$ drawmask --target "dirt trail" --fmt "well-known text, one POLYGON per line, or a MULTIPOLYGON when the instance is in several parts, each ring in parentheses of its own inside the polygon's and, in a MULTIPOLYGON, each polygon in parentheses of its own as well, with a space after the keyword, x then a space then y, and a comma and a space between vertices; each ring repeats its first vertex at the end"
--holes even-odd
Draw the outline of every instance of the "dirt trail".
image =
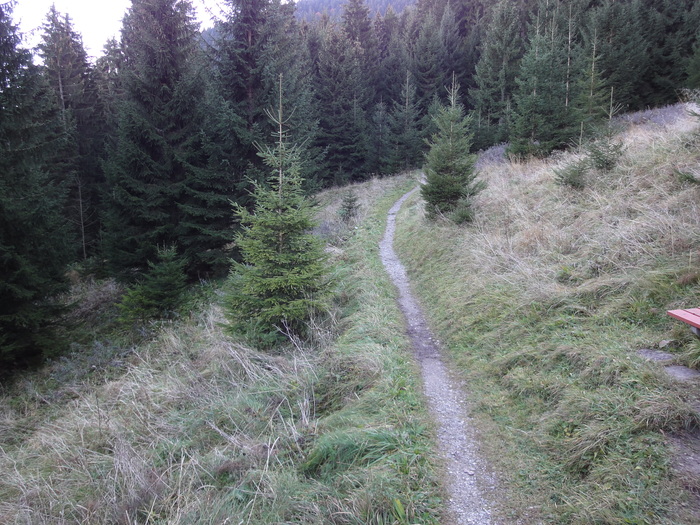
POLYGON ((406 271, 393 249, 393 244, 397 214, 402 205, 420 187, 417 187, 400 198, 389 211, 384 238, 380 243, 380 254, 382 262, 399 292, 399 305, 407 320, 408 330, 414 349, 415 356, 421 367, 425 393, 438 430, 438 448, 446 469, 445 481, 449 499, 446 513, 454 525, 489 525, 493 523, 489 507, 481 488, 493 486, 494 482, 480 460, 474 431, 469 422, 468 410, 465 404, 466 397, 458 382, 452 378, 441 358, 439 343, 433 336, 418 304, 412 295, 406 271))

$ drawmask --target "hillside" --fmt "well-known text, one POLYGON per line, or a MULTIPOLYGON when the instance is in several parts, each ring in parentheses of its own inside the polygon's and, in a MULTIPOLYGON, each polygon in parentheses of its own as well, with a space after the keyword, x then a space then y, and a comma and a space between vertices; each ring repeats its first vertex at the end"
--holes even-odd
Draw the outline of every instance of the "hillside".
POLYGON ((507 474, 513 495, 506 504, 527 523, 698 523, 697 463, 700 384, 697 378, 682 382, 668 375, 663 365, 683 365, 698 369, 700 346, 686 325, 667 317, 665 309, 694 307, 700 304, 700 183, 700 136, 697 118, 690 116, 685 105, 630 115, 616 123, 618 134, 609 141, 625 146, 610 171, 588 169, 580 189, 556 183, 558 176, 596 148, 589 146, 540 161, 506 161, 493 150, 480 159, 480 176, 489 186, 478 199, 476 222, 468 228, 424 222, 421 203, 416 199, 399 215, 398 250, 436 328, 448 346, 454 362, 468 386, 494 463, 507 474), (670 352, 663 363, 647 362, 648 349, 670 352))
MULTIPOLYGON (((574 523, 693 524, 700 518, 699 483, 694 460, 700 447, 700 380, 678 381, 665 372, 666 363, 700 368, 700 346, 685 326, 664 314, 667 308, 700 306, 700 183, 700 126, 686 104, 622 117, 609 140, 541 160, 505 159, 501 147, 483 153, 477 166, 487 188, 476 201, 476 222, 466 226, 427 222, 417 193, 406 202, 397 215, 397 248, 433 328, 447 349, 455 381, 463 384, 483 459, 499 480, 498 490, 486 490, 495 524, 574 523), (559 183, 563 173, 597 151, 619 143, 623 148, 606 148, 610 169, 584 169, 582 187, 559 183), (670 352, 665 363, 649 362, 639 351, 644 349, 670 352)), ((112 280, 76 282, 66 301, 78 303, 69 323, 84 342, 75 342, 73 353, 2 386, 0 400, 0 523, 173 523, 444 524, 445 497, 433 418, 429 413, 393 288, 381 264, 378 247, 391 204, 417 184, 416 173, 320 192, 318 230, 334 263, 338 291, 330 316, 312 320, 313 336, 307 343, 293 338, 277 353, 265 353, 223 335, 219 285, 200 283, 179 318, 129 331, 115 324, 115 303, 122 291, 112 280), (358 216, 343 219, 342 207, 349 191, 358 197, 358 216)))

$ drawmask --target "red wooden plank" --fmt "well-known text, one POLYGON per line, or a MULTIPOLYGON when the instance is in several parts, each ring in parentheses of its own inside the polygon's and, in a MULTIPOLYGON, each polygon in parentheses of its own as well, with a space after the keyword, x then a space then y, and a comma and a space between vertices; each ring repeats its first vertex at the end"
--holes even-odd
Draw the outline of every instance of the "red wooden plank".
POLYGON ((697 328, 700 328, 700 308, 693 308, 695 309, 681 310, 671 310, 666 313, 671 316, 688 324, 697 328))

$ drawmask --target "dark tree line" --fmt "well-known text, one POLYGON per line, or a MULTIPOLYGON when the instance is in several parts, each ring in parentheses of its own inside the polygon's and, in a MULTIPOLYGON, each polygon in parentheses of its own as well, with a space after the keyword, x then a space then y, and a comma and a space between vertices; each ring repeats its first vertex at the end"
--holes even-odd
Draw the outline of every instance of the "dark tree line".
POLYGON ((49 342, 44 327, 57 311, 47 298, 61 289, 63 272, 72 255, 68 246, 73 242, 65 222, 67 211, 70 180, 63 178, 69 170, 62 161, 68 154, 71 145, 65 131, 64 120, 46 75, 33 64, 31 52, 20 48, 20 39, 5 5, 0 10, 0 273, 0 362, 28 353, 35 354, 49 342))
POLYGON ((448 102, 469 111, 475 149, 507 141, 514 153, 540 155, 566 146, 615 112, 674 102, 680 87, 700 87, 700 3, 690 0, 423 0, 412 2, 317 2, 313 16, 297 17, 294 4, 275 0, 224 0, 223 18, 202 36, 188 0, 132 0, 118 41, 110 41, 95 63, 90 63, 68 15, 49 10, 37 51, 43 65, 36 66, 11 20, 12 2, 0 4, 0 285, 0 360, 18 359, 46 352, 47 331, 55 312, 50 300, 60 288, 66 263, 89 260, 103 272, 128 280, 148 269, 161 250, 174 248, 190 280, 226 273, 236 226, 230 202, 250 207, 252 185, 266 183, 268 169, 257 152, 273 140, 274 126, 265 111, 275 106, 279 75, 289 118, 289 143, 297 145, 299 173, 306 191, 421 166, 440 109, 448 102), (453 80, 461 86, 460 99, 448 101, 447 89, 453 80))

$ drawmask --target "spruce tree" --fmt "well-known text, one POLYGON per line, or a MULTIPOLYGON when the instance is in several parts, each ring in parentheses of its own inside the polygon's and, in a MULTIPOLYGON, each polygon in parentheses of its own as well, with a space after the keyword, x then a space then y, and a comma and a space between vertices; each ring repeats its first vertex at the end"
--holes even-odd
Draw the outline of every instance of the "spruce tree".
POLYGON ((151 319, 175 317, 177 310, 181 305, 186 287, 185 260, 179 257, 174 246, 159 248, 157 252, 158 256, 157 262, 148 261, 149 270, 145 273, 141 281, 130 288, 124 296, 118 306, 121 312, 120 319, 124 323, 143 322, 151 319))
POLYGON ((476 87, 470 91, 477 119, 476 137, 479 146, 483 147, 502 142, 508 139, 512 105, 512 96, 516 86, 515 81, 523 48, 520 36, 521 30, 518 11, 511 0, 501 0, 491 8, 489 23, 489 29, 482 44, 481 56, 476 66, 475 81, 476 87))
POLYGON ((645 29, 644 19, 646 14, 639 0, 632 0, 628 2, 616 2, 612 0, 607 0, 591 10, 586 17, 585 36, 589 44, 594 36, 598 40, 599 68, 603 75, 603 79, 614 91, 615 103, 629 110, 639 109, 645 106, 645 94, 648 94, 649 66, 649 43, 645 29))
POLYGON ((94 70, 95 84, 99 107, 101 113, 99 117, 103 123, 105 139, 105 145, 115 146, 116 142, 115 138, 117 134, 118 124, 118 106, 124 94, 123 82, 120 74, 124 65, 124 55, 120 43, 112 37, 104 46, 102 55, 96 61, 94 70))
POLYGON ((421 131, 419 127, 419 111, 416 99, 416 91, 409 74, 407 70, 404 85, 399 98, 393 102, 388 121, 389 130, 390 151, 385 165, 390 173, 396 173, 405 170, 413 169, 419 166, 422 158, 422 148, 421 131))
POLYGON ((52 5, 43 28, 44 34, 38 50, 43 62, 43 71, 55 93, 66 143, 64 150, 55 156, 54 167, 61 168, 63 181, 69 191, 68 207, 66 215, 74 227, 79 244, 78 252, 84 259, 97 252, 100 227, 98 213, 101 195, 104 190, 104 177, 101 164, 104 159, 105 127, 93 69, 90 65, 79 34, 74 31, 69 15, 60 15, 52 5))
MULTIPOLYGON (((319 132, 319 112, 314 100, 313 71, 309 49, 305 44, 301 29, 297 22, 291 4, 282 4, 272 11, 264 29, 266 44, 261 58, 264 64, 266 98, 262 101, 263 107, 271 107, 275 105, 278 79, 282 74, 284 105, 296 108, 289 116, 289 141, 298 145, 301 175, 307 188, 319 188, 322 184, 325 152, 315 142, 319 132)), ((276 132, 267 115, 262 115, 260 128, 263 132, 256 141, 261 142, 265 141, 276 132)))
POLYGON ((686 72, 688 76, 686 83, 686 87, 693 89, 696 89, 700 88, 700 38, 698 38, 695 44, 693 54, 688 61, 686 68, 686 72))
POLYGON ((347 224, 351 223, 357 216, 360 208, 359 199, 355 192, 351 189, 344 193, 338 213, 339 217, 347 224))
POLYGON ((599 68, 600 58, 598 51, 598 39, 594 33, 589 55, 583 62, 583 70, 580 75, 576 98, 574 104, 578 111, 580 122, 579 144, 581 143, 584 135, 597 128, 599 123, 609 116, 611 90, 605 81, 599 68))
POLYGON ((419 17, 423 18, 430 14, 435 15, 439 20, 449 0, 417 0, 414 10, 415 14, 419 17))
POLYGON ((362 50, 360 46, 351 43, 343 31, 327 30, 317 59, 315 78, 316 94, 319 111, 319 130, 317 145, 326 150, 327 183, 340 183, 362 179, 368 174, 369 142, 366 108, 370 99, 367 86, 362 78, 361 59, 362 50))
POLYGON ((52 158, 56 149, 61 148, 64 138, 60 117, 53 93, 33 63, 31 53, 20 47, 20 36, 12 22, 10 4, 0 4, 0 298, 0 363, 26 362, 46 353, 56 352, 58 343, 50 330, 57 308, 50 298, 64 287, 63 277, 65 266, 70 260, 71 241, 62 213, 65 209, 65 192, 52 172, 52 158))
POLYGON ((199 52, 198 35, 189 2, 182 0, 135 0, 125 18, 122 39, 124 62, 121 73, 124 95, 119 107, 119 125, 116 144, 112 147, 106 167, 109 189, 105 236, 107 257, 114 272, 124 276, 133 270, 146 270, 148 260, 155 260, 157 246, 177 244, 188 261, 188 273, 192 276, 210 275, 222 269, 227 260, 226 247, 230 240, 229 201, 232 191, 228 173, 222 167, 213 163, 213 146, 207 132, 216 110, 211 105, 199 52))
POLYGON ((542 8, 538 13, 530 35, 526 53, 520 63, 519 75, 516 81, 517 87, 514 97, 514 121, 510 132, 511 140, 510 151, 515 154, 538 155, 547 155, 554 149, 566 146, 578 131, 578 117, 567 97, 567 43, 564 32, 553 15, 542 8))
POLYGON ((438 35, 442 46, 441 69, 443 74, 442 85, 449 84, 449 78, 453 72, 457 75, 457 72, 462 70, 464 46, 459 31, 459 23, 452 5, 449 1, 443 11, 440 20, 438 35))
POLYGON ((463 87, 466 94, 475 87, 475 68, 480 58, 483 42, 487 33, 491 29, 487 19, 487 14, 495 0, 450 0, 449 4, 454 11, 454 16, 458 26, 458 34, 460 41, 460 49, 457 64, 455 71, 457 80, 463 87))
POLYGON ((389 125, 389 113, 386 103, 381 101, 376 104, 372 114, 372 125, 373 139, 370 143, 369 156, 367 167, 368 171, 375 174, 384 175, 391 173, 391 166, 388 165, 388 160, 391 149, 391 133, 389 125))
MULTIPOLYGON (((374 87, 378 82, 380 56, 377 37, 374 26, 370 18, 370 12, 365 0, 350 0, 343 5, 342 28, 349 40, 361 50, 359 65, 362 71, 362 76, 367 86, 374 87)), ((366 112, 370 110, 372 105, 381 100, 381 95, 372 89, 363 108, 366 112)))
POLYGON ((431 220, 444 215, 458 223, 470 221, 473 217, 473 197, 483 189, 484 183, 476 179, 475 164, 475 155, 470 153, 472 141, 471 118, 465 115, 464 108, 459 102, 459 85, 453 80, 452 86, 448 91, 449 105, 441 107, 434 120, 438 130, 429 143, 430 149, 427 154, 424 169, 427 179, 421 190, 422 197, 426 202, 426 213, 431 220))
POLYGON ((649 80, 644 101, 645 105, 657 106, 676 102, 678 97, 678 88, 686 83, 687 69, 685 65, 693 53, 693 45, 700 22, 700 9, 696 0, 644 0, 644 14, 643 19, 646 30, 646 39, 649 45, 649 68, 646 76, 649 80))
POLYGON ((272 0, 228 0, 226 18, 217 28, 220 37, 216 44, 218 49, 218 66, 226 99, 232 103, 235 111, 241 118, 245 129, 239 131, 241 143, 252 144, 255 140, 254 127, 265 107, 260 102, 260 98, 266 95, 262 90, 264 65, 260 62, 259 57, 265 43, 262 37, 263 27, 269 11, 273 8, 272 0))
POLYGON ((42 41, 37 48, 42 59, 50 83, 56 93, 61 114, 61 120, 67 127, 67 120, 75 117, 74 113, 81 109, 89 67, 86 54, 80 37, 73 29, 71 21, 68 15, 61 16, 53 5, 50 9, 43 27, 44 31, 42 41))
POLYGON ((377 73, 375 85, 375 101, 386 103, 399 98, 405 70, 408 66, 407 52, 403 36, 399 18, 390 6, 386 13, 383 17, 377 16, 374 23, 374 30, 377 37, 377 73))
POLYGON ((227 126, 227 140, 225 144, 226 161, 230 166, 237 183, 244 185, 247 178, 264 178, 265 168, 253 144, 266 141, 274 129, 265 113, 265 109, 275 105, 279 73, 284 73, 284 89, 285 103, 293 104, 297 111, 292 115, 294 142, 304 146, 300 151, 302 174, 311 182, 320 177, 321 151, 313 147, 317 131, 318 118, 312 95, 310 58, 294 14, 294 3, 283 3, 278 0, 227 0, 227 12, 224 20, 218 24, 214 48, 218 86, 227 111, 221 111, 222 128, 227 126))
POLYGON ((277 110, 269 115, 278 127, 275 147, 259 146, 259 154, 272 172, 267 186, 256 182, 254 193, 255 207, 252 213, 239 205, 235 210, 241 223, 241 231, 235 240, 244 262, 234 264, 229 279, 229 290, 225 305, 231 333, 247 335, 266 347, 280 341, 280 331, 303 335, 305 331, 305 323, 313 312, 323 308, 329 288, 326 272, 325 258, 320 240, 310 232, 314 225, 313 211, 303 192, 299 168, 299 150, 289 144, 282 101, 282 80, 280 76, 279 100, 277 110))
POLYGON ((343 28, 349 40, 354 43, 359 43, 363 49, 367 49, 371 44, 374 37, 373 30, 369 14, 369 9, 364 0, 349 0, 344 4, 342 17, 343 21, 343 28))
POLYGON ((418 35, 410 50, 410 66, 413 77, 415 79, 418 105, 422 116, 426 115, 428 109, 434 97, 439 95, 447 75, 451 75, 452 71, 448 72, 444 70, 442 61, 446 57, 439 30, 440 26, 434 12, 430 11, 424 18, 418 20, 418 35))

